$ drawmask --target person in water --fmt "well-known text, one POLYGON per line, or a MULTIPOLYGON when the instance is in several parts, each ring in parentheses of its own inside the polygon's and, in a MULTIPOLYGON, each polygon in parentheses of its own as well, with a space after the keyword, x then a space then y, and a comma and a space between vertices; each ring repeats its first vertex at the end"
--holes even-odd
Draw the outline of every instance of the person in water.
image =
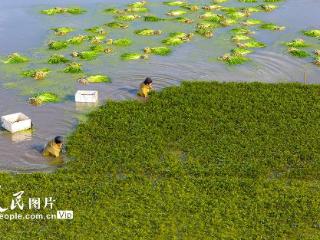
POLYGON ((150 93, 153 88, 152 85, 152 79, 148 77, 143 81, 145 82, 141 83, 140 88, 138 94, 138 95, 142 97, 147 98, 149 93, 150 93))
POLYGON ((57 136, 52 140, 48 142, 43 151, 43 156, 47 156, 46 157, 50 156, 59 157, 62 149, 63 143, 63 138, 61 136, 57 136))

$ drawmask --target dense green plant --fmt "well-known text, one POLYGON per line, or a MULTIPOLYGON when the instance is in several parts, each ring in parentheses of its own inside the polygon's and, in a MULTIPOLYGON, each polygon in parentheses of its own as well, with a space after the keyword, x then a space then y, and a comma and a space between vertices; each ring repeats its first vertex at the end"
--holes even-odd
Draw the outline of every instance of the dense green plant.
POLYGON ((2 61, 6 64, 12 64, 25 63, 29 61, 29 59, 27 57, 23 56, 18 53, 13 53, 9 55, 6 60, 2 61))
POLYGON ((140 101, 110 101, 89 115, 88 121, 80 125, 68 140, 67 149, 70 160, 54 173, 13 174, 1 173, 1 207, 10 206, 13 192, 24 191, 23 201, 27 201, 29 197, 55 197, 54 209, 38 212, 56 214, 57 210, 66 209, 74 211, 74 220, 0 221, 0 229, 6 229, 5 239, 58 239, 105 239, 312 239, 319 239, 320 200, 319 177, 320 141, 319 137, 320 101, 318 85, 288 84, 190 82, 155 93, 145 104, 140 101))
POLYGON ((66 63, 70 61, 71 60, 67 59, 64 55, 55 54, 51 56, 50 57, 48 61, 49 64, 53 64, 66 63))
POLYGON ((81 67, 82 65, 78 63, 73 62, 69 64, 68 64, 66 68, 64 70, 65 73, 79 73, 83 72, 82 68, 81 67))

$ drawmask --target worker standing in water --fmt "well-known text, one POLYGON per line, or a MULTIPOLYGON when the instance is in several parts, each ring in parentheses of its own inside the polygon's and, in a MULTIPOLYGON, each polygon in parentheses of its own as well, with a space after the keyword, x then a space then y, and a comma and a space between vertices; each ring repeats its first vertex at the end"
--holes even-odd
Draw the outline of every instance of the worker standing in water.
POLYGON ((52 140, 48 142, 44 149, 42 154, 46 157, 50 156, 59 157, 62 149, 63 143, 63 138, 61 136, 57 136, 52 140))
POLYGON ((152 79, 148 77, 143 81, 145 82, 141 83, 140 88, 138 93, 138 97, 139 96, 146 98, 147 98, 149 93, 153 90, 152 83, 152 79))

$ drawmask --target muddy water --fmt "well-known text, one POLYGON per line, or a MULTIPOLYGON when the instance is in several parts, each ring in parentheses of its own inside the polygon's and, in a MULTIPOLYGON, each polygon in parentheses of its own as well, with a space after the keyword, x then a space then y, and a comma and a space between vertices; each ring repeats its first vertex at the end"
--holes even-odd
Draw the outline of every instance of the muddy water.
MULTIPOLYGON (((1 84, 0 93, 0 114, 4 115, 16 112, 22 112, 31 117, 35 128, 33 132, 24 132, 11 135, 4 131, 0 131, 0 169, 6 171, 22 172, 43 171, 51 171, 62 166, 67 159, 44 159, 39 153, 44 143, 56 135, 66 136, 84 119, 85 113, 93 110, 95 106, 76 105, 73 101, 73 93, 78 89, 88 89, 99 90, 100 98, 100 104, 106 99, 112 99, 121 100, 135 97, 138 85, 146 76, 150 76, 154 79, 156 88, 160 90, 165 87, 179 84, 183 80, 253 81, 272 82, 302 82, 306 72, 308 83, 319 83, 320 70, 305 60, 296 59, 285 54, 285 50, 280 43, 298 37, 300 30, 310 28, 319 28, 320 16, 317 12, 320 8, 320 0, 287 0, 279 9, 272 13, 254 15, 253 17, 286 26, 287 30, 282 33, 275 33, 267 31, 258 31, 256 38, 268 44, 267 48, 256 51, 252 56, 253 63, 235 67, 229 67, 217 62, 216 58, 231 49, 231 45, 226 44, 230 36, 225 32, 229 29, 219 31, 214 39, 208 41, 197 36, 192 42, 176 48, 170 57, 154 57, 145 62, 135 62, 107 61, 103 59, 96 60, 86 67, 93 72, 99 71, 108 75, 112 78, 112 83, 86 86, 77 85, 74 80, 62 79, 55 76, 61 82, 41 86, 35 85, 34 81, 14 79, 11 75, 1 72, 0 79, 1 84), (37 88, 47 90, 53 89, 64 93, 65 102, 57 104, 49 104, 39 107, 34 107, 27 104, 28 93, 37 88)), ((4 55, 18 51, 30 56, 35 52, 41 54, 39 47, 43 45, 49 33, 48 29, 54 26, 63 26, 68 22, 71 27, 84 28, 108 21, 96 17, 96 13, 107 7, 125 4, 130 1, 98 0, 51 0, 49 5, 41 0, 22 0, 8 1, 0 1, 0 55, 4 55), (79 5, 88 9, 89 13, 71 18, 61 17, 49 17, 38 14, 39 10, 58 5, 79 5)), ((154 23, 150 27, 170 31, 173 27, 160 23, 154 23)), ((140 48, 148 44, 147 40, 131 36, 140 48)), ((160 11, 157 7, 157 1, 152 1, 153 11, 160 11)), ((238 1, 232 0, 228 5, 239 5, 238 1)), ((183 25, 182 30, 187 31, 193 29, 183 25)), ((144 26, 135 26, 136 30, 144 26)))

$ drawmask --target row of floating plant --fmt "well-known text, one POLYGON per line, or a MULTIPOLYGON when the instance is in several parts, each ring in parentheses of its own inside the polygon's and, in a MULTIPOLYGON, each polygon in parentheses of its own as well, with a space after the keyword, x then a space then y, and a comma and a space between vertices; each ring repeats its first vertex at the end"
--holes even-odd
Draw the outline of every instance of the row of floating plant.
MULTIPOLYGON (((311 45, 301 38, 299 38, 293 40, 289 42, 284 43, 288 48, 288 52, 293 56, 300 58, 305 58, 309 57, 313 55, 313 63, 318 66, 320 66, 320 49, 315 49, 311 50, 311 45)), ((302 31, 302 32, 305 36, 315 38, 320 40, 320 30, 316 29, 312 29, 314 30, 310 30, 302 31)))
MULTIPOLYGON (((104 13, 113 14, 114 20, 101 26, 95 26, 85 30, 88 34, 72 36, 66 40, 57 40, 48 42, 48 50, 53 51, 57 51, 68 48, 70 46, 76 46, 88 41, 91 45, 86 51, 74 51, 70 53, 72 58, 90 61, 97 58, 100 54, 111 54, 115 49, 115 47, 126 47, 132 45, 133 41, 127 38, 111 39, 105 38, 112 29, 127 29, 132 21, 141 19, 145 22, 174 21, 185 24, 191 24, 196 23, 194 32, 188 33, 176 31, 178 32, 165 33, 158 29, 137 29, 134 33, 141 36, 148 36, 167 35, 161 42, 162 44, 157 47, 146 47, 139 53, 125 53, 120 56, 122 60, 126 61, 131 60, 146 59, 151 55, 167 56, 172 52, 172 47, 178 46, 184 43, 191 41, 195 34, 209 39, 214 36, 214 30, 221 27, 235 26, 240 22, 240 26, 233 28, 231 31, 233 35, 231 39, 237 46, 230 53, 218 58, 228 64, 242 64, 250 59, 246 56, 251 53, 253 48, 261 48, 267 46, 263 43, 258 41, 253 37, 254 32, 249 29, 250 26, 259 26, 259 28, 265 30, 280 31, 286 28, 272 23, 265 23, 260 20, 249 18, 252 13, 263 12, 271 12, 279 7, 269 2, 280 2, 275 0, 264 0, 265 3, 257 6, 243 7, 226 7, 219 4, 227 1, 225 0, 213 0, 213 4, 209 5, 201 6, 183 1, 167 1, 162 3, 169 7, 178 7, 175 9, 170 9, 167 13, 168 17, 160 17, 148 14, 147 2, 141 1, 129 4, 126 9, 119 9, 113 8, 105 9, 104 13), (197 21, 190 18, 184 17, 184 15, 197 13, 200 12, 196 17, 197 21)), ((76 62, 61 54, 54 54, 46 61, 50 64, 67 64, 62 72, 69 73, 83 73, 82 64, 76 62)), ((81 8, 63 8, 58 7, 41 11, 41 13, 49 15, 62 14, 81 14, 87 11, 81 8)), ((39 80, 45 79, 51 70, 47 68, 33 69, 21 72, 24 77, 29 77, 39 80)), ((107 76, 100 75, 82 76, 78 81, 83 84, 103 82, 111 82, 107 76)), ((49 93, 34 95, 31 102, 37 105, 44 102, 56 102, 59 98, 54 98, 55 94, 49 93)), ((4 62, 8 64, 29 62, 28 58, 17 53, 13 53, 4 62)), ((70 27, 58 27, 52 29, 57 37, 68 36, 76 30, 70 27)), ((258 1, 252 0, 238 0, 241 2, 253 3, 258 1)))

